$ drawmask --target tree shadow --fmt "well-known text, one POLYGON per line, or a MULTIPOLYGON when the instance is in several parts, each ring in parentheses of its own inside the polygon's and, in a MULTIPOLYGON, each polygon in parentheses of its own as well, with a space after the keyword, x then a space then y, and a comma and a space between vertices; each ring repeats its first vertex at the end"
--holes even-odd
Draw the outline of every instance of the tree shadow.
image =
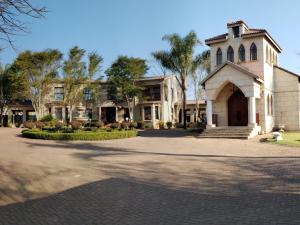
POLYGON ((155 137, 167 138, 176 138, 185 137, 196 138, 199 136, 200 132, 193 132, 190 130, 169 129, 160 130, 154 129, 150 129, 152 130, 143 130, 139 131, 139 136, 149 138, 155 137))
POLYGON ((226 193, 218 195, 212 195, 173 189, 166 186, 152 185, 141 182, 122 179, 107 179, 76 187, 47 197, 28 201, 24 203, 18 203, 6 206, 0 208, 0 225, 39 225, 43 224, 52 225, 56 224, 73 225, 95 225, 93 224, 112 225, 126 224, 135 225, 174 225, 191 224, 212 225, 216 224, 221 225, 236 224, 234 225, 256 224, 279 224, 292 225, 299 224, 299 196, 291 194, 257 193, 250 195, 245 195, 227 196, 226 193))

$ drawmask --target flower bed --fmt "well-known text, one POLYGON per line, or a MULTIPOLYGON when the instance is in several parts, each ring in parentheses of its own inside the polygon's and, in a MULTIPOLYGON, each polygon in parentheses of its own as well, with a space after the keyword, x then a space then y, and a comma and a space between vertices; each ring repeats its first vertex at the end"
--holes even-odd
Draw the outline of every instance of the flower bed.
POLYGON ((45 130, 31 129, 27 129, 22 131, 22 136, 28 138, 36 139, 55 140, 106 140, 117 139, 134 137, 138 134, 136 130, 105 130, 85 131, 81 130, 72 132, 60 132, 62 131, 53 132, 45 130))

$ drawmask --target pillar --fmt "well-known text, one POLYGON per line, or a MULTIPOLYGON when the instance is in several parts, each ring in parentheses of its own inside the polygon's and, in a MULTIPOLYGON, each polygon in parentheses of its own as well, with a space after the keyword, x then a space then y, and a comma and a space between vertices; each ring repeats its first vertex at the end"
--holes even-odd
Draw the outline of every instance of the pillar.
POLYGON ((207 100, 206 112, 207 122, 207 127, 213 127, 212 118, 212 100, 207 100))
POLYGON ((158 127, 157 126, 155 116, 155 106, 156 105, 152 104, 151 109, 151 114, 153 127, 154 128, 158 127))
POLYGON ((22 120, 23 124, 27 121, 26 114, 26 110, 23 110, 22 115, 22 120))
POLYGON ((255 97, 249 97, 249 125, 251 126, 255 126, 256 124, 256 102, 255 97))
POLYGON ((116 122, 120 121, 118 119, 118 107, 115 107, 116 113, 116 119, 115 117, 116 122))
POLYGON ((101 114, 101 107, 98 107, 98 120, 101 121, 102 121, 101 114))

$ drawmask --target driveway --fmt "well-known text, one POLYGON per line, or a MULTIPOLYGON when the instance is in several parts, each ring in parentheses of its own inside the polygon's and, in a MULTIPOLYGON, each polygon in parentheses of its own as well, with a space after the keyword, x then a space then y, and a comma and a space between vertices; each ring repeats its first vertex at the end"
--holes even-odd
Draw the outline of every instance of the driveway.
POLYGON ((197 224, 203 225, 254 224, 294 225, 300 223, 300 149, 260 143, 258 139, 246 140, 211 139, 199 139, 186 133, 162 131, 142 133, 141 137, 128 139, 97 142, 84 142, 48 141, 25 139, 18 136, 20 129, 1 128, 0 133, 0 225, 25 225, 57 224, 72 225, 116 224, 126 225, 170 225, 197 224))

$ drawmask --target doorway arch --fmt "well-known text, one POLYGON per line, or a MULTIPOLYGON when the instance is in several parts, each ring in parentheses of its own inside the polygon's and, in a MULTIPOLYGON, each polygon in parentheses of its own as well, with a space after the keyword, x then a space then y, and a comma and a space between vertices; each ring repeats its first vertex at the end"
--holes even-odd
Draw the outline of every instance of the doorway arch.
POLYGON ((240 89, 238 89, 230 96, 227 103, 228 107, 228 126, 248 126, 248 100, 240 89))

